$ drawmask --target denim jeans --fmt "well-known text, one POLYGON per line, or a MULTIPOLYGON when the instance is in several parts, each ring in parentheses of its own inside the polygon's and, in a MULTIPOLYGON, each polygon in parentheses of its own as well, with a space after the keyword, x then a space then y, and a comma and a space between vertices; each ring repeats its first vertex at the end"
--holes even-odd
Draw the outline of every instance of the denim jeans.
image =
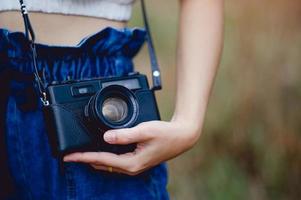
MULTIPOLYGON (((80 200, 120 200, 124 199, 135 200, 169 199, 166 188, 167 182, 167 171, 164 163, 157 166, 137 176, 130 176, 94 170, 88 164, 70 163, 64 163, 64 173, 60 173, 59 161, 51 156, 48 140, 45 129, 43 116, 41 110, 41 104, 34 88, 32 59, 28 41, 22 32, 11 32, 5 29, 0 29, 0 76, 8 80, 9 91, 6 96, 5 115, 5 128, 4 132, 6 140, 6 149, 8 156, 8 165, 16 191, 7 199, 26 200, 61 200, 65 199, 80 200)), ((107 28, 84 39, 76 46, 51 46, 37 43, 38 67, 41 72, 43 68, 46 82, 62 81, 68 78, 76 79, 111 76, 121 76, 133 71, 133 64, 132 59, 137 53, 145 40, 145 31, 138 29, 126 29, 119 30, 111 28, 107 28)), ((4 185, 0 176, 0 188, 4 185)))

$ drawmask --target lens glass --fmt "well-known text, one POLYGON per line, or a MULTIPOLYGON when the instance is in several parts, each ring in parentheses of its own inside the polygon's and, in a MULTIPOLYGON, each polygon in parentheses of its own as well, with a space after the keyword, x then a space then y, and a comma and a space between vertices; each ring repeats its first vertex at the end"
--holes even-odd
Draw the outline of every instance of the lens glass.
POLYGON ((110 122, 117 123, 122 121, 127 117, 128 113, 128 106, 126 102, 122 99, 120 98, 116 98, 112 97, 107 99, 103 102, 102 109, 102 113, 106 120, 110 122))

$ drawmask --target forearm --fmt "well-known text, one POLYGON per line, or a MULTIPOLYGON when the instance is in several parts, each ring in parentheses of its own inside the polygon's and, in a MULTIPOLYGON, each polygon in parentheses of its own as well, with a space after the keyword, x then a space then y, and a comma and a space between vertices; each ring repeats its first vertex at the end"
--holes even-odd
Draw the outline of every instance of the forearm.
POLYGON ((181 0, 180 20, 179 29, 177 55, 177 80, 176 105, 173 120, 191 122, 191 127, 192 125, 197 135, 202 127, 207 105, 217 68, 219 64, 223 41, 223 0, 181 0))

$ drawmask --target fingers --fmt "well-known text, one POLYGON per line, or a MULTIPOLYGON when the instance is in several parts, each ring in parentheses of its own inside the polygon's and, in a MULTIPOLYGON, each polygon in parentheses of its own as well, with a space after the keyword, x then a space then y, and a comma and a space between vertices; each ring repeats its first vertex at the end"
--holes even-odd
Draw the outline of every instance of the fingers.
POLYGON ((99 170, 106 171, 111 173, 115 172, 113 173, 124 173, 122 170, 115 168, 102 165, 97 165, 91 164, 91 165, 94 169, 99 170))
POLYGON ((150 127, 145 123, 145 124, 141 124, 133 128, 127 128, 123 129, 111 130, 107 131, 104 135, 104 140, 109 143, 112 144, 129 144, 141 142, 146 141, 152 138, 152 131, 150 127))
POLYGON ((100 152, 87 152, 83 153, 75 153, 65 156, 64 159, 65 162, 78 162, 87 163, 93 166, 98 166, 100 170, 103 170, 108 171, 108 168, 104 168, 104 166, 108 166, 112 167, 115 172, 125 173, 126 174, 131 175, 135 175, 139 170, 137 165, 138 161, 138 157, 133 153, 128 153, 120 155, 112 154, 114 153, 100 152))
POLYGON ((128 153, 120 155, 104 152, 87 152, 83 153, 75 153, 65 156, 64 159, 65 162, 79 162, 86 163, 90 164, 93 168, 106 171, 110 171, 108 167, 112 167, 112 172, 122 173, 130 175, 135 175, 139 173, 144 170, 140 156, 136 156, 138 155, 134 153, 128 153))
POLYGON ((132 175, 136 175, 133 173, 131 173, 121 169, 110 167, 102 165, 91 165, 94 169, 99 170, 106 171, 106 172, 123 174, 132 175))
POLYGON ((159 163, 157 161, 152 159, 155 155, 159 155, 157 150, 158 146, 155 141, 160 132, 160 129, 165 128, 158 123, 154 121, 152 122, 143 123, 133 128, 114 130, 107 131, 104 135, 104 138, 108 143, 125 145, 126 144, 137 143, 137 147, 135 151, 128 153, 119 155, 107 152, 93 152, 75 153, 65 156, 64 159, 65 162, 79 162, 86 163, 90 164, 93 168, 100 170, 109 171, 110 167, 112 167, 113 172, 122 173, 130 175, 135 175, 140 173, 150 167, 159 163))
POLYGON ((104 152, 86 152, 84 153, 75 153, 65 156, 64 159, 65 162, 80 162, 98 165, 112 166, 112 167, 124 169, 128 167, 128 163, 132 160, 130 154, 118 155, 112 153, 104 152))

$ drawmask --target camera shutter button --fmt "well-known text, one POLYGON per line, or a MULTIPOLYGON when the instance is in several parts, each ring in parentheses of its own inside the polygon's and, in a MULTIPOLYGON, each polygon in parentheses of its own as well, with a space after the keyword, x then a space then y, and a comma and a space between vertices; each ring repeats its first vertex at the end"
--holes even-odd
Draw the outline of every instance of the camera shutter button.
POLYGON ((140 73, 136 71, 134 72, 132 72, 128 73, 128 76, 137 75, 141 74, 140 73))
POLYGON ((58 81, 53 81, 52 80, 51 85, 56 85, 61 83, 58 81))

